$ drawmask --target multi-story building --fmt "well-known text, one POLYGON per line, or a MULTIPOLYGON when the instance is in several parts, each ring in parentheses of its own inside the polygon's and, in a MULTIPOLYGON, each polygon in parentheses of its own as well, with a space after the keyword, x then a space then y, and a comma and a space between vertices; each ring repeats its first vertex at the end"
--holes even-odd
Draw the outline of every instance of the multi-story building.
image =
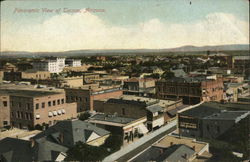
MULTIPOLYGON (((77 117, 76 107, 76 103, 66 103, 65 98, 65 92, 60 90, 38 90, 26 88, 27 89, 16 89, 1 89, 1 94, 9 97, 7 104, 7 108, 9 104, 10 120, 11 126, 21 128, 32 128, 38 125, 44 125, 48 124, 50 125, 54 124, 58 121, 77 117)), ((7 101, 3 101, 5 106, 7 101)), ((2 112, 0 116, 3 116, 2 112)))
POLYGON ((49 71, 51 73, 58 73, 62 72, 65 66, 65 58, 50 58, 50 59, 42 61, 38 61, 33 63, 33 67, 35 70, 42 71, 49 71))
POLYGON ((233 68, 235 73, 246 75, 244 74, 248 73, 249 75, 250 71, 250 57, 249 55, 247 56, 234 56, 233 59, 233 68))
POLYGON ((9 126, 10 124, 10 107, 9 96, 4 94, 1 94, 0 92, 0 128, 4 127, 5 126, 9 126))
POLYGON ((241 121, 249 119, 247 121, 243 121, 247 124, 249 124, 249 120, 250 111, 245 111, 249 105, 245 104, 235 104, 232 106, 229 104, 224 104, 212 102, 208 102, 194 106, 195 107, 185 109, 179 112, 178 117, 178 129, 181 136, 193 137, 210 138, 216 138, 222 135, 236 125, 241 121), (233 111, 225 109, 229 109, 227 108, 235 110, 233 111))
POLYGON ((156 82, 156 97, 160 99, 175 98, 180 98, 182 99, 184 104, 196 104, 202 101, 219 101, 223 100, 223 82, 221 78, 213 78, 209 79, 205 76, 201 76, 197 77, 188 77, 180 78, 176 77, 166 80, 160 80, 156 82))
POLYGON ((65 62, 66 65, 73 67, 80 67, 81 65, 81 60, 79 59, 66 59, 65 62))
POLYGON ((146 121, 147 121, 146 117, 144 117, 137 119, 132 118, 122 117, 116 115, 100 114, 95 114, 94 116, 90 117, 90 119, 88 121, 96 126, 107 130, 111 132, 116 135, 120 135, 123 139, 123 143, 128 143, 132 141, 135 141, 133 140, 142 136, 148 132, 148 130, 145 125, 146 121))
POLYGON ((93 111, 94 109, 93 104, 94 106, 94 100, 103 99, 120 96, 122 95, 122 89, 119 87, 97 87, 87 86, 89 87, 70 88, 65 88, 66 94, 66 102, 68 103, 77 102, 77 112, 88 111, 88 110, 93 111))
POLYGON ((174 101, 172 100, 161 100, 150 98, 142 97, 131 95, 123 95, 121 96, 116 96, 104 99, 98 99, 94 101, 94 110, 98 112, 102 112, 108 114, 116 114, 120 116, 131 118, 135 118, 148 117, 148 123, 149 129, 162 126, 162 125, 170 120, 171 120, 167 113, 171 110, 177 110, 175 109, 183 105, 181 100, 174 101))
POLYGON ((124 80, 123 91, 124 89, 124 94, 134 95, 141 96, 153 96, 155 93, 155 80, 150 78, 146 79, 138 78, 130 78, 132 79, 124 80))

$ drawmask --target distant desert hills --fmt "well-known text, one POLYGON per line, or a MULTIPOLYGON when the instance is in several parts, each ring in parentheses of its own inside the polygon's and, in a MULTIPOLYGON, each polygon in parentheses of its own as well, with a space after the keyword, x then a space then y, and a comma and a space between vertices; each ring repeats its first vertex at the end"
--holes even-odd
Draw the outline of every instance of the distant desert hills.
POLYGON ((92 55, 99 54, 103 55, 110 54, 138 54, 155 53, 159 53, 180 52, 189 52, 210 51, 249 51, 249 44, 236 44, 232 45, 228 45, 208 46, 204 46, 200 47, 194 46, 184 46, 176 48, 158 49, 108 49, 88 50, 75 50, 60 52, 37 52, 17 51, 3 51, 0 56, 39 56, 43 55, 48 56, 61 56, 82 55, 92 55))

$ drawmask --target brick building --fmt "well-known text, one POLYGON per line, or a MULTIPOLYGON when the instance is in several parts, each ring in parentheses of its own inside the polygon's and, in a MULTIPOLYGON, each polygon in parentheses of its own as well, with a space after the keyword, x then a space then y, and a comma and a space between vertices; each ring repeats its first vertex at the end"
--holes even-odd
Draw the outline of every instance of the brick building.
POLYGON ((2 127, 10 125, 10 111, 9 96, 4 94, 1 94, 0 92, 0 128, 2 128, 2 127))
POLYGON ((94 104, 94 100, 110 98, 111 97, 121 96, 122 94, 122 89, 119 87, 94 87, 88 86, 90 87, 69 88, 67 88, 65 89, 66 93, 66 102, 68 103, 77 102, 77 112, 87 111, 88 110, 92 111, 94 110, 93 106, 94 104))
POLYGON ((139 78, 132 78, 130 79, 124 80, 123 91, 124 89, 124 94, 134 95, 141 96, 153 96, 155 93, 155 80, 150 78, 145 79, 139 78))
POLYGON ((180 78, 176 77, 166 80, 160 80, 156 82, 156 97, 160 99, 175 98, 180 98, 182 99, 184 104, 196 104, 202 101, 218 101, 223 100, 223 82, 221 78, 207 79, 207 77, 205 76, 201 76, 197 77, 188 77, 180 78))
POLYGON ((112 97, 105 99, 99 99, 94 101, 94 110, 98 112, 102 112, 108 114, 116 114, 120 116, 131 118, 139 118, 147 116, 148 110, 149 112, 150 110, 152 118, 148 120, 151 121, 153 127, 158 125, 159 127, 163 124, 159 124, 163 119, 164 123, 169 121, 170 120, 171 120, 167 112, 171 110, 177 110, 175 109, 183 105, 181 100, 174 101, 172 100, 161 100, 150 98, 136 96, 130 95, 121 95, 123 96, 118 96, 112 97), (160 113, 158 113, 159 109, 162 109, 164 118, 161 118, 161 117, 160 113), (154 113, 158 114, 154 116, 154 113))
MULTIPOLYGON (((21 128, 32 128, 37 125, 43 125, 47 124, 51 125, 56 123, 57 121, 62 120, 73 118, 77 117, 76 107, 76 103, 65 103, 65 92, 61 91, 56 91, 34 90, 26 88, 28 89, 1 89, 1 94, 9 97, 9 102, 7 102, 7 107, 9 104, 10 118, 10 122, 11 126, 21 128)), ((1 113, 1 116, 5 115, 1 113)))

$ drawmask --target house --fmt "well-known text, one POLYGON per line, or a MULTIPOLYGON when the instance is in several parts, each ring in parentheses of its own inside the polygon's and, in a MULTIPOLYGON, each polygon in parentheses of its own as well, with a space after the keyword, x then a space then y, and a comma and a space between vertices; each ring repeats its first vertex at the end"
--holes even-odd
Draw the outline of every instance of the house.
POLYGON ((29 141, 15 138, 10 138, 8 137, 3 139, 0 142, 0 146, 7 146, 5 147, 0 147, 0 161, 7 162, 12 162, 21 161, 25 162, 42 161, 63 161, 66 156, 65 152, 69 149, 65 147, 55 143, 45 140, 39 140, 35 141, 33 140, 29 141))
POLYGON ((74 146, 78 141, 94 146, 98 146, 102 145, 109 136, 110 132, 98 127, 94 126, 93 124, 89 123, 79 120, 63 120, 65 121, 61 121, 50 127, 46 130, 40 133, 33 137, 31 138, 37 141, 38 140, 43 140, 55 143, 56 144, 69 148, 74 146))
POLYGON ((135 162, 149 161, 162 162, 162 161, 169 162, 183 162, 192 161, 200 157, 202 159, 208 159, 212 156, 209 152, 209 144, 204 142, 196 141, 197 140, 191 138, 179 137, 171 135, 168 135, 159 141, 143 151, 128 161, 135 162))

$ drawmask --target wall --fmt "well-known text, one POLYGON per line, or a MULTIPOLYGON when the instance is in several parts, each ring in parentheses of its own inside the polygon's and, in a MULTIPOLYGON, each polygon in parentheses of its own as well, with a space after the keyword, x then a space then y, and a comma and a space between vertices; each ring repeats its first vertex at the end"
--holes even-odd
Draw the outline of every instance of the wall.
POLYGON ((10 125, 10 107, 9 96, 7 95, 0 95, 0 128, 4 126, 10 125), (7 103, 7 105, 3 105, 5 104, 7 103), (7 122, 7 124, 4 123, 7 122))

